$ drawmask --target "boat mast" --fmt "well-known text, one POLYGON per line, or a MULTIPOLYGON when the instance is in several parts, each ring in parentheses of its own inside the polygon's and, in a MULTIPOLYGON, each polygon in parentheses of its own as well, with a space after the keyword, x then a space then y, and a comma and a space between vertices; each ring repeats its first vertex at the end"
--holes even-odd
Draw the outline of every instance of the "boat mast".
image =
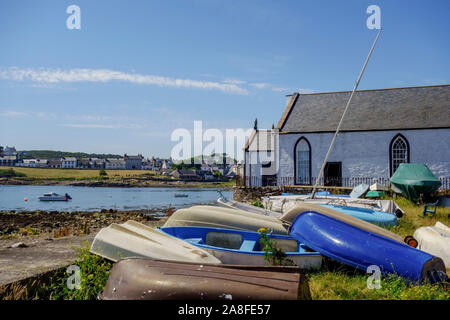
POLYGON ((373 51, 377 41, 381 33, 382 29, 380 29, 366 59, 363 67, 356 82, 355 86, 347 102, 347 104, 342 115, 339 123, 333 138, 326 155, 321 168, 318 176, 314 185, 311 197, 313 199, 315 195, 317 187, 323 174, 323 172, 329 156, 333 147, 341 126, 344 118, 352 99, 354 94, 357 89, 366 67, 373 51))

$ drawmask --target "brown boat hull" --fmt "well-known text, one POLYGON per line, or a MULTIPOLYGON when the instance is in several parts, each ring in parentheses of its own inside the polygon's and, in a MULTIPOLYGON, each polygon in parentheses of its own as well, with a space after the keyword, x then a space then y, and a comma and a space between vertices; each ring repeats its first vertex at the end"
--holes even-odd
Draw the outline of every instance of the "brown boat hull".
POLYGON ((307 299, 311 298, 308 282, 306 278, 300 274, 300 269, 295 267, 263 267, 232 265, 199 264, 195 263, 148 259, 142 258, 122 259, 114 265, 103 292, 99 295, 99 299, 110 300, 286 300, 307 299))

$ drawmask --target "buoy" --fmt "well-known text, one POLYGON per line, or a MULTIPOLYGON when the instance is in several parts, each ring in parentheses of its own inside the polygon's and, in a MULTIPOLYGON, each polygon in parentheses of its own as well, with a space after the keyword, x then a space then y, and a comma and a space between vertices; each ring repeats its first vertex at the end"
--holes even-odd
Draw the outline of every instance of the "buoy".
POLYGON ((27 200, 28 202, 28 198, 24 198, 25 203, 27 200))

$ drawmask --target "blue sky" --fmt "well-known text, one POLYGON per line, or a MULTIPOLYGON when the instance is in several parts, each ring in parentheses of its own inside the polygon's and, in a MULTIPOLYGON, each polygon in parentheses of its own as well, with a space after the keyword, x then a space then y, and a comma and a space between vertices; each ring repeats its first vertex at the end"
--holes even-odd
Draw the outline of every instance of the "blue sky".
POLYGON ((268 128, 277 123, 285 107, 285 95, 296 91, 315 92, 351 90, 377 32, 366 28, 366 8, 373 3, 380 7, 383 31, 359 88, 364 89, 441 84, 449 84, 449 63, 450 1, 360 1, 255 1, 251 0, 109 1, 41 1, 1 1, 0 9, 0 145, 15 146, 19 149, 51 149, 55 150, 128 154, 141 153, 147 156, 169 156, 174 143, 170 141, 171 132, 176 128, 193 129, 193 120, 203 120, 203 128, 250 128, 257 117, 260 128, 268 128), (66 7, 76 3, 81 9, 81 30, 66 29, 66 7))

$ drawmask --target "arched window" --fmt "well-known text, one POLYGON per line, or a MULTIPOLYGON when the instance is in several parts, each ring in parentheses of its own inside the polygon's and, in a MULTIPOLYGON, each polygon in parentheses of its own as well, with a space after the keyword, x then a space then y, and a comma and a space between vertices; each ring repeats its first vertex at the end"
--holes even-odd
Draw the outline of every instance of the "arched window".
POLYGON ((302 184, 307 185, 311 184, 311 149, 310 144, 306 138, 301 137, 297 142, 294 148, 295 175, 295 184, 302 184))
POLYGON ((392 176, 395 172, 401 163, 409 163, 410 159, 409 158, 410 151, 409 144, 406 138, 402 134, 397 134, 392 140, 390 144, 390 175, 392 176))

